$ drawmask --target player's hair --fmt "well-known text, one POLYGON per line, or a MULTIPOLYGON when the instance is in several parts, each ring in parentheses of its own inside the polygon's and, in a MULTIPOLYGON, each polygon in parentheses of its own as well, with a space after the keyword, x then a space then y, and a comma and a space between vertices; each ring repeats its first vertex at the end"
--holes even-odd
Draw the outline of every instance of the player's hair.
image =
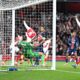
POLYGON ((14 37, 18 37, 18 35, 23 36, 23 33, 18 33, 14 35, 16 36, 14 37))
POLYGON ((45 30, 45 26, 40 26, 39 29, 40 31, 41 29, 41 27, 45 30))
POLYGON ((23 37, 23 41, 27 40, 27 38, 24 34, 23 37))
POLYGON ((71 30, 71 33, 76 32, 76 30, 71 30))

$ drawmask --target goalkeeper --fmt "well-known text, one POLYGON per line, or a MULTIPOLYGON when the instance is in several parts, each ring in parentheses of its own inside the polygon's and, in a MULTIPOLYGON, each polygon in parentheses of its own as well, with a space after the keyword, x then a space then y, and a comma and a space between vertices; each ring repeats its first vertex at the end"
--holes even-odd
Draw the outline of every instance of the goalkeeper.
POLYGON ((32 58, 34 57, 35 58, 41 56, 42 65, 44 65, 44 54, 41 52, 34 52, 33 50, 35 46, 35 45, 32 44, 26 41, 26 36, 23 36, 23 40, 18 43, 18 45, 22 46, 22 52, 25 58, 26 56, 27 58, 27 54, 30 58, 30 61, 33 65, 33 61, 32 58))

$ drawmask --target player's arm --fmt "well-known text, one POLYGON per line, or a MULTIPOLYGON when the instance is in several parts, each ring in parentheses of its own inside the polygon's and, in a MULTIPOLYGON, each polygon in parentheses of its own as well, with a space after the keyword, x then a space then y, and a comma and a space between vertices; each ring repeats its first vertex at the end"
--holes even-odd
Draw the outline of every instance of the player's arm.
POLYGON ((18 44, 18 46, 24 47, 25 45, 25 43, 24 45, 22 41, 19 41, 18 44))
POLYGON ((43 36, 43 40, 39 43, 39 46, 43 44, 45 42, 45 38, 43 36))
POLYGON ((68 44, 67 42, 68 46, 71 46, 71 37, 68 38, 68 44))
POLYGON ((26 29, 29 29, 29 27, 24 19, 23 23, 26 29))
POLYGON ((31 42, 35 42, 33 41, 37 40, 37 36, 33 37, 35 38, 32 38, 31 42))
POLYGON ((80 27, 80 21, 78 19, 78 15, 76 15, 75 18, 76 21, 78 26, 80 27))
POLYGON ((34 43, 35 42, 29 44, 31 45, 31 46, 35 48, 39 46, 45 42, 43 41, 39 42, 41 43, 36 43, 38 42, 34 43))
POLYGON ((80 39, 76 38, 76 48, 80 47, 79 46, 79 40, 80 39))
POLYGON ((39 46, 43 44, 44 42, 44 40, 40 42, 39 45, 39 46))

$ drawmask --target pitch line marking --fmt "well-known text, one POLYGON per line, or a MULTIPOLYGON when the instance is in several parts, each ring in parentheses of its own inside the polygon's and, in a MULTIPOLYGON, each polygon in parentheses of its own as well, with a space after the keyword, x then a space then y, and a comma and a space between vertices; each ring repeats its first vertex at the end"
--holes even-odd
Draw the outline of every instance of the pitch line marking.
MULTIPOLYGON (((76 74, 80 74, 80 72, 71 71, 59 70, 52 70, 54 71, 61 72, 72 73, 76 74)), ((36 71, 44 70, 49 71, 53 71, 50 69, 29 69, 27 70, 36 71)), ((19 69, 19 71, 23 71, 23 69, 19 69)))
POLYGON ((60 70, 56 70, 54 71, 62 72, 71 73, 80 74, 80 72, 70 71, 60 70))

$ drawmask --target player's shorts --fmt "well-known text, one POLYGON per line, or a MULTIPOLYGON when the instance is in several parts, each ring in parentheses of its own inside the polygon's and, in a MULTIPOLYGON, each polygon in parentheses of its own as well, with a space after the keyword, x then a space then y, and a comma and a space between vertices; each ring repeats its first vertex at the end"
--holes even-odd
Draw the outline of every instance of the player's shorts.
POLYGON ((38 46, 36 51, 39 52, 43 52, 43 47, 42 46, 38 46))
POLYGON ((43 52, 46 56, 47 55, 49 54, 49 50, 43 50, 43 52))
MULTIPOLYGON (((16 45, 14 48, 16 53, 19 52, 19 49, 16 45)), ((10 49, 10 53, 12 53, 13 52, 11 47, 10 49)))
POLYGON ((39 57, 39 52, 33 52, 33 57, 39 57))
POLYGON ((73 49, 68 48, 67 53, 69 53, 69 55, 76 54, 77 52, 77 50, 75 48, 73 49))
POLYGON ((15 52, 19 52, 19 49, 16 45, 15 50, 15 52))
POLYGON ((29 54, 25 53, 24 56, 26 58, 31 59, 33 57, 29 54))
POLYGON ((33 57, 39 57, 39 52, 29 52, 29 54, 24 54, 25 58, 29 58, 29 59, 33 57))

